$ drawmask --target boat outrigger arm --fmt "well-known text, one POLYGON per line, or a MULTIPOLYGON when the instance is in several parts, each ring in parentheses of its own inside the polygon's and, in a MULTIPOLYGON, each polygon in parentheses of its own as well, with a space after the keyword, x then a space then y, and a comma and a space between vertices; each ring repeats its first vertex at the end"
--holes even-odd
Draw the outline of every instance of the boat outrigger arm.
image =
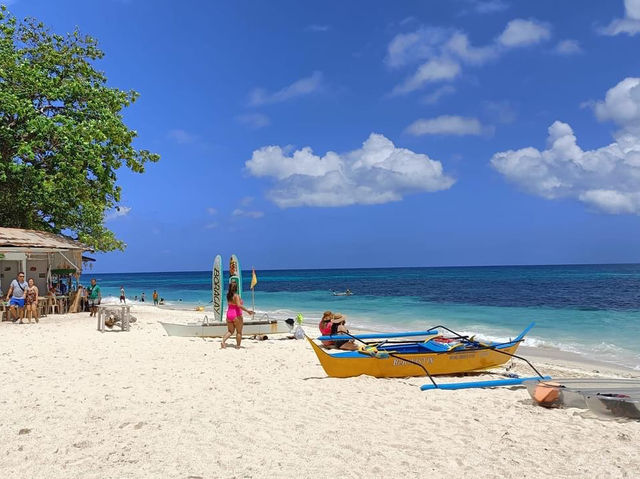
MULTIPOLYGON (((494 344, 487 348, 514 358, 522 360, 528 364, 537 375, 533 377, 515 378, 510 378, 501 380, 481 381, 445 384, 440 385, 436 384, 432 377, 428 375, 432 383, 421 386, 421 390, 440 389, 447 389, 452 390, 459 389, 510 386, 522 384, 525 381, 535 379, 542 379, 547 380, 552 378, 549 376, 544 376, 532 365, 530 361, 523 357, 518 355, 509 353, 496 347, 500 344, 494 344)), ((472 344, 483 345, 468 336, 461 335, 442 325, 439 325, 429 329, 436 329, 441 328, 446 330, 455 335, 457 339, 472 344)), ((518 342, 522 341, 527 333, 535 326, 535 322, 531 322, 514 340, 508 342, 518 342)))
POLYGON ((483 350, 490 350, 513 358, 520 359, 527 363, 538 376, 521 378, 511 378, 500 380, 466 382, 462 383, 437 384, 425 365, 392 351, 385 351, 385 356, 372 356, 379 358, 392 357, 417 366, 423 370, 432 383, 421 386, 421 390, 440 389, 452 390, 457 389, 490 387, 518 385, 528 380, 537 379, 550 379, 550 376, 544 376, 525 358, 505 351, 501 346, 518 343, 522 341, 524 337, 533 327, 536 323, 532 322, 514 339, 504 343, 483 344, 472 337, 460 334, 442 325, 438 325, 423 331, 400 333, 388 333, 353 335, 345 332, 339 335, 330 335, 320 336, 318 340, 345 340, 352 339, 368 347, 378 347, 390 343, 387 338, 396 338, 421 336, 430 339, 439 334, 437 329, 443 329, 455 336, 448 339, 457 339, 462 343, 483 350), (383 341, 371 342, 364 339, 383 339, 383 341))

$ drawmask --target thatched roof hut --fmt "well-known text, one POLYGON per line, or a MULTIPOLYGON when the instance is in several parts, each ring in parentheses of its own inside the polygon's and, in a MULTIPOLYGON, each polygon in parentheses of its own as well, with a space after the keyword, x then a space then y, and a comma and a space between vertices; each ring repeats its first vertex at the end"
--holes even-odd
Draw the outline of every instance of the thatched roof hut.
POLYGON ((27 250, 34 251, 72 251, 74 250, 87 251, 93 250, 88 246, 68 238, 64 236, 42 231, 30 230, 14 228, 6 228, 0 227, 0 252, 12 250, 19 250, 23 251, 27 250))
POLYGON ((92 250, 89 246, 61 235, 40 231, 0 227, 0 290, 14 278, 19 271, 25 271, 27 279, 32 277, 41 291, 46 291, 47 287, 52 275, 59 274, 75 274, 79 275, 82 271, 83 259, 83 252, 92 250))

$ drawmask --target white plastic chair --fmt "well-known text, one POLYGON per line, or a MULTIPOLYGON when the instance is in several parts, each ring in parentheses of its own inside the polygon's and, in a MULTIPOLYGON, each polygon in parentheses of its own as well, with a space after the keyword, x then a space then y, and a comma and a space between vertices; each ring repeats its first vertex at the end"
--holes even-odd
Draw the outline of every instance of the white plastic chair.
POLYGON ((57 309, 59 313, 59 307, 57 301, 55 301, 49 304, 49 314, 53 314, 56 313, 56 309, 57 309))

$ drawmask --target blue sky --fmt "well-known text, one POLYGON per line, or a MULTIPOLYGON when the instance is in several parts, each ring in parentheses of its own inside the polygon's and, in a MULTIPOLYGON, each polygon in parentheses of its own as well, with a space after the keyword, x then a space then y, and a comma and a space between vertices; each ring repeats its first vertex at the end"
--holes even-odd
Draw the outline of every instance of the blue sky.
POLYGON ((119 182, 123 188, 121 215, 111 214, 107 224, 129 245, 124 253, 99 254, 95 269, 102 272, 192 270, 210 269, 215 254, 237 254, 243 264, 265 269, 284 268, 640 262, 640 0, 519 2, 502 0, 300 2, 120 0, 84 1, 14 0, 9 8, 17 16, 35 16, 60 33, 77 27, 97 38, 106 55, 99 65, 113 86, 137 90, 142 96, 125 114, 126 123, 140 134, 136 145, 159 153, 162 159, 141 175, 121 171, 119 182))

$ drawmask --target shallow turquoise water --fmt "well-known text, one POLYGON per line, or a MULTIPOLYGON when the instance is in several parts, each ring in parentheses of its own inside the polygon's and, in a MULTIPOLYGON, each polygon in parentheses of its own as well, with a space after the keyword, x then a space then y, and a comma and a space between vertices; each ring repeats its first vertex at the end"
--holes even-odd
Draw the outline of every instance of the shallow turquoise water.
MULTIPOLYGON (((255 294, 256 309, 278 318, 292 317, 300 311, 308 322, 317 322, 324 310, 338 311, 349 316, 348 324, 354 327, 385 330, 423 329, 441 324, 462 332, 475 332, 488 339, 515 337, 531 320, 537 322, 525 344, 538 347, 551 347, 574 352, 640 369, 640 265, 571 265, 567 266, 531 266, 440 268, 415 268, 257 271, 259 281, 255 294), (352 297, 334 297, 329 290, 343 291, 348 288, 355 293, 352 297)), ((166 273, 96 274, 106 296, 118 296, 120 285, 125 287, 129 299, 144 292, 149 302, 154 288, 171 305, 188 307, 198 304, 210 306, 211 292, 211 272, 181 272, 166 273)), ((251 304, 249 285, 250 274, 245 274, 245 303, 251 304)), ((90 274, 82 278, 86 283, 90 274)))

